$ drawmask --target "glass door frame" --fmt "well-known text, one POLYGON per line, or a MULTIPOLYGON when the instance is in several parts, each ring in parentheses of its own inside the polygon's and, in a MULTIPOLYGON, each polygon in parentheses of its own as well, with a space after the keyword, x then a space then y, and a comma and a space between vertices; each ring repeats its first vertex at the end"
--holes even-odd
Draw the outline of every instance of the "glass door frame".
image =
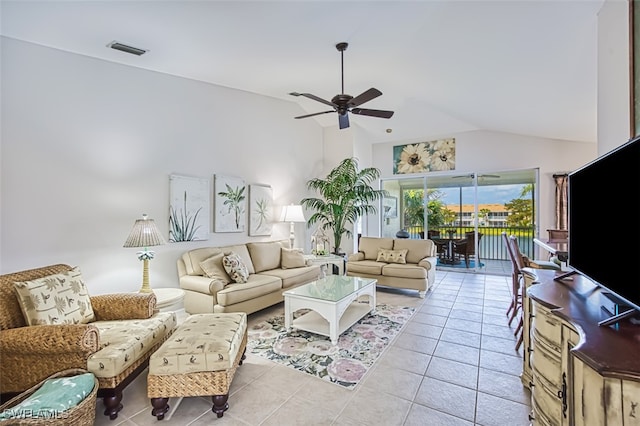
MULTIPOLYGON (((493 259, 507 259, 506 250, 499 241, 478 241, 477 235, 480 230, 493 227, 500 227, 507 223, 506 218, 509 212, 497 213, 486 213, 486 217, 480 218, 479 188, 506 185, 522 185, 533 184, 533 190, 530 195, 533 205, 531 231, 533 236, 537 236, 539 232, 537 221, 539 206, 539 168, 529 168, 518 170, 509 170, 493 172, 431 172, 427 174, 396 175, 391 177, 381 178, 379 184, 380 189, 387 189, 392 197, 396 197, 398 202, 397 217, 390 218, 386 217, 381 203, 379 227, 381 237, 396 238, 396 232, 406 227, 403 217, 405 207, 404 202, 403 191, 409 187, 423 190, 423 206, 427 206, 430 189, 460 187, 460 198, 464 188, 473 188, 465 194, 468 202, 459 203, 460 212, 452 228, 457 228, 457 233, 472 226, 476 237, 474 241, 475 247, 474 253, 490 252, 493 259), (462 204, 469 210, 469 204, 473 204, 472 211, 462 212, 462 204), (472 222, 465 225, 465 216, 469 216, 472 222), (465 178, 462 186, 459 180, 465 178), (482 250, 487 248, 490 243, 490 250, 482 250)), ((411 234, 411 238, 428 238, 429 222, 429 210, 425 207, 422 219, 423 226, 421 232, 414 230, 411 234)), ((473 271, 481 270, 475 262, 473 271)), ((532 247, 531 256, 536 247, 532 247)), ((492 234, 491 239, 497 239, 492 234)))

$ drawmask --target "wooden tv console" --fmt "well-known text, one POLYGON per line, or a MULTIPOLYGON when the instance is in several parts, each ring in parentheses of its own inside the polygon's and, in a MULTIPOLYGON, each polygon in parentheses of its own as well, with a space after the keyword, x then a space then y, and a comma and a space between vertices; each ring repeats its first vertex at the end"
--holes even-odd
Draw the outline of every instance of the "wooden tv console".
POLYGON ((612 326, 598 326, 598 322, 611 315, 601 309, 601 289, 580 275, 574 275, 561 283, 553 280, 557 273, 550 270, 531 269, 538 278, 528 288, 523 299, 524 331, 524 349, 522 383, 531 390, 532 408, 530 419, 534 425, 619 426, 640 426, 640 325, 635 325, 627 318, 612 326))

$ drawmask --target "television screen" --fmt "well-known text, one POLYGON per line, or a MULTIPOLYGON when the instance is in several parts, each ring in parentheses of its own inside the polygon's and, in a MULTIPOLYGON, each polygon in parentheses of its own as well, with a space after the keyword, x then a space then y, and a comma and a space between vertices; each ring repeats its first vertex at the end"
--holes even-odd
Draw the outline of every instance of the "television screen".
POLYGON ((569 231, 568 254, 568 265, 574 270, 615 294, 640 311, 640 282, 638 278, 637 267, 640 257, 640 216, 638 208, 640 201, 640 137, 629 141, 568 175, 568 227, 569 231))

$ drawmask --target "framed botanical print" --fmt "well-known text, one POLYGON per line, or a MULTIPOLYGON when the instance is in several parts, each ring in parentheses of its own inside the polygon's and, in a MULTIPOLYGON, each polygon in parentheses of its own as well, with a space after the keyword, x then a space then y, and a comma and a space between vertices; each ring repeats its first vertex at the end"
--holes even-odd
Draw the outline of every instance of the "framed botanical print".
POLYGON ((214 207, 215 211, 214 218, 214 232, 244 232, 246 225, 246 206, 247 190, 244 180, 238 177, 219 175, 214 175, 214 207))
POLYGON ((175 242, 207 240, 210 228, 210 203, 209 198, 210 184, 209 179, 196 177, 176 175, 169 175, 169 181, 170 203, 169 210, 169 242, 175 242))
POLYGON ((251 184, 249 187, 249 236, 268 236, 272 234, 273 212, 273 195, 271 186, 259 184, 251 184))

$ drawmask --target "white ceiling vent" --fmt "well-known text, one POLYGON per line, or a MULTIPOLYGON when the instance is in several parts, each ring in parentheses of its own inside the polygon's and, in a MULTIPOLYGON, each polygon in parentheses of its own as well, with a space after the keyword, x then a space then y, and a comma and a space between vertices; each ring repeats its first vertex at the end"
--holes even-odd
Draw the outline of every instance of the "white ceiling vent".
POLYGON ((115 41, 113 41, 106 46, 116 50, 117 50, 135 55, 140 56, 148 52, 148 50, 134 47, 115 41))

